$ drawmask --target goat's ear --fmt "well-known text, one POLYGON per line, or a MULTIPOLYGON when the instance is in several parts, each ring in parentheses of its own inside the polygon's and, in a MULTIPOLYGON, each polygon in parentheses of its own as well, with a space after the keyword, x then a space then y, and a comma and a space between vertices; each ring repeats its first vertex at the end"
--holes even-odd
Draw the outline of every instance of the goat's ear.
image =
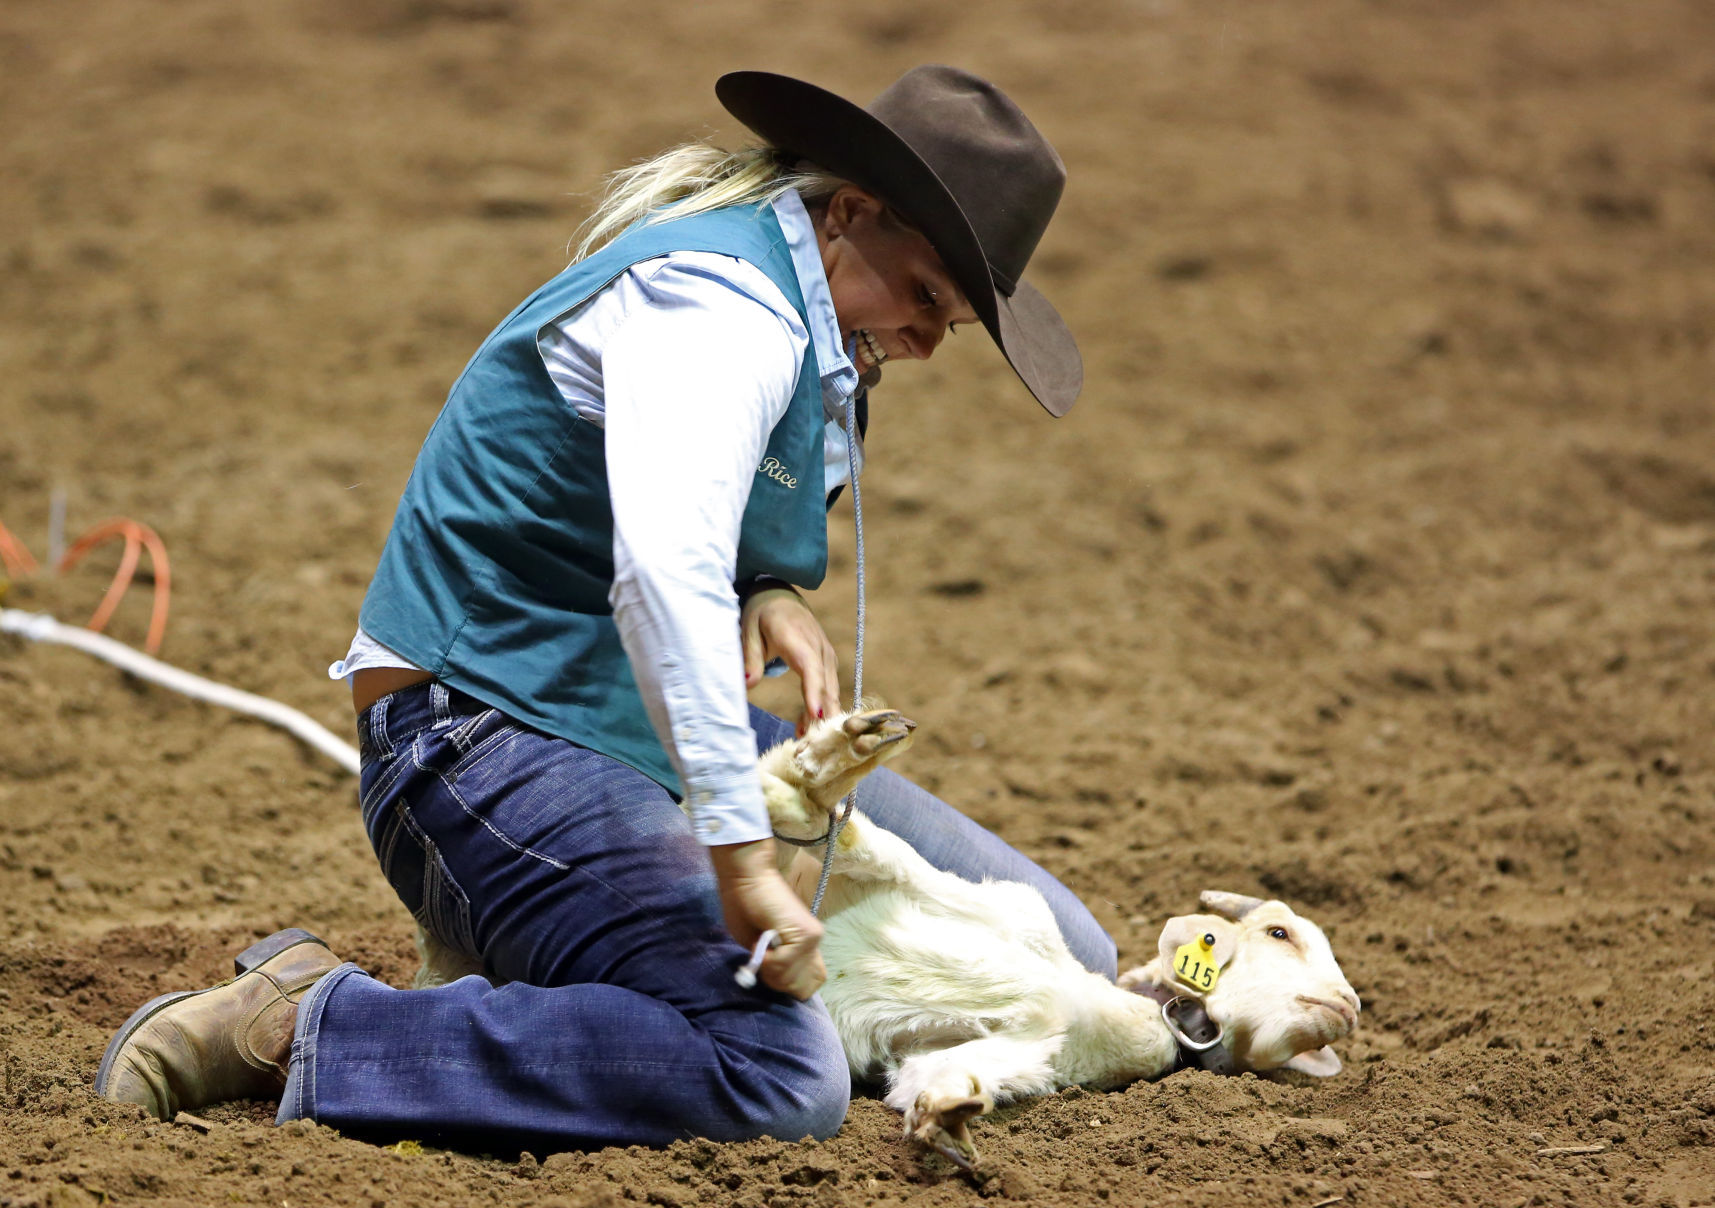
POLYGON ((1324 1046, 1318 1049, 1299 1053, 1286 1062, 1284 1067, 1317 1077, 1329 1077, 1340 1073, 1343 1068, 1341 1060, 1330 1047, 1324 1046))
MULTIPOLYGON (((1232 923, 1212 915, 1188 915, 1172 918, 1166 923, 1159 939, 1158 950, 1162 975, 1173 981, 1175 954, 1179 947, 1205 937, 1212 937, 1214 957, 1217 967, 1223 968, 1232 960, 1237 944, 1237 930, 1232 923)), ((1172 981, 1177 987, 1184 988, 1182 982, 1172 981)))
POLYGON ((1241 920, 1252 911, 1264 904, 1264 900, 1255 897, 1222 891, 1206 890, 1201 893, 1199 899, 1201 907, 1235 921, 1241 920))

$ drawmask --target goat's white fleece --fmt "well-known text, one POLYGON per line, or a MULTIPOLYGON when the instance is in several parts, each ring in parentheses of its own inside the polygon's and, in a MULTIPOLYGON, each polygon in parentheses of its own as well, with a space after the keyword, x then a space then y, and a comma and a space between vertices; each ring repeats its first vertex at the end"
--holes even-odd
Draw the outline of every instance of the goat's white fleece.
POLYGON ((930 1082, 947 1082, 960 1069, 975 1083, 962 1094, 981 1094, 996 1102, 1079 1083, 1111 1087, 1158 1074, 1173 1064, 1177 1046, 1160 1019, 1158 1005, 1085 970, 1067 951, 1049 907, 1037 891, 1015 882, 974 883, 933 868, 899 838, 855 812, 839 842, 826 909, 823 950, 832 975, 822 992, 856 1076, 889 1078, 888 1102, 904 1112, 930 1082))

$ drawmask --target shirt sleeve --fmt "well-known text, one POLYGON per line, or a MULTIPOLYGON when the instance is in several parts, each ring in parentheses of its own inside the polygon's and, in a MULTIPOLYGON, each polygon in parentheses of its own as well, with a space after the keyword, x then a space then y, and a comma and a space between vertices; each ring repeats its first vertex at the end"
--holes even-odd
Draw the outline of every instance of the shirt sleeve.
POLYGON ((607 471, 613 513, 615 578, 609 596, 619 634, 653 724, 684 784, 695 834, 705 844, 748 842, 771 834, 756 767, 756 749, 745 690, 734 579, 741 519, 770 433, 789 406, 804 348, 780 314, 724 282, 667 267, 652 272, 639 299, 603 347, 607 471))

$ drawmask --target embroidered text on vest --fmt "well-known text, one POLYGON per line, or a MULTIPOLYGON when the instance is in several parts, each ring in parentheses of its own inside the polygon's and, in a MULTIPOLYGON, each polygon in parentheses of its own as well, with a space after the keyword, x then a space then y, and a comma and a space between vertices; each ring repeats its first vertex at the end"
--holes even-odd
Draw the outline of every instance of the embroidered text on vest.
POLYGON ((798 479, 790 474, 777 458, 771 456, 765 459, 759 466, 757 472, 778 482, 790 489, 797 487, 798 479))

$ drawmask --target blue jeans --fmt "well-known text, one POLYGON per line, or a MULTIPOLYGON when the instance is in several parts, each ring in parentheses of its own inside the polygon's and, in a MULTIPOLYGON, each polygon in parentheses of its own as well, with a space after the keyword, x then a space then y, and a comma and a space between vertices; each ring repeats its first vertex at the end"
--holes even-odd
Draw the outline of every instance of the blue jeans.
MULTIPOLYGON (((475 976, 422 992, 393 990, 348 963, 319 981, 300 1007, 280 1121, 307 1117, 363 1137, 411 1139, 497 1153, 632 1144, 661 1145, 694 1135, 719 1140, 833 1135, 842 1124, 851 1091, 846 1061, 823 1004, 736 985, 732 974, 748 955, 725 931, 711 866, 680 808, 662 787, 620 762, 521 725, 475 699, 433 683, 386 696, 360 717, 362 818, 386 875, 413 916, 443 942, 474 957, 498 986, 475 976)), ((930 795, 884 769, 864 780, 859 806, 878 823, 910 840, 930 862, 963 875, 1029 881, 1045 894, 1080 961, 1111 978, 1116 970, 1114 946, 1074 896, 1026 858, 930 795)), ((753 709, 759 751, 792 734, 788 722, 753 709)))

